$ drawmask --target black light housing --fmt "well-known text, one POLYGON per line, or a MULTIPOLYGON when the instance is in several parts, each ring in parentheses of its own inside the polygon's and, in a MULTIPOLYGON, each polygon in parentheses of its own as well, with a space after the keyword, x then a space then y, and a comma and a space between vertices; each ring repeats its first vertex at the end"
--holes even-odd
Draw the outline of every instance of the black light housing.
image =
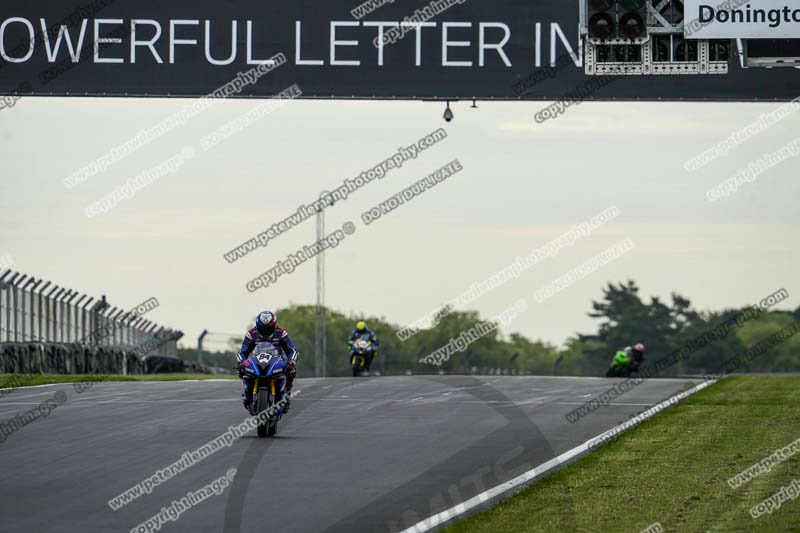
POLYGON ((633 39, 646 36, 647 30, 647 0, 619 0, 618 13, 619 19, 618 28, 620 37, 633 39))
POLYGON ((589 8, 590 12, 588 25, 589 37, 603 39, 612 38, 616 32, 616 0, 589 0, 589 8))
POLYGON ((632 39, 643 36, 646 32, 646 26, 644 21, 638 13, 632 12, 625 13, 620 19, 619 30, 621 35, 632 39))

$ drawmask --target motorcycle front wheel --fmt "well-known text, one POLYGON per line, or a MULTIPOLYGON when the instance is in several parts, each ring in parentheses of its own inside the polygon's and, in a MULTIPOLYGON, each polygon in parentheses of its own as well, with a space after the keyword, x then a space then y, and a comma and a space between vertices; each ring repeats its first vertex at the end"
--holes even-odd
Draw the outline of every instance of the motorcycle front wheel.
MULTIPOLYGON (((258 415, 269 409, 269 391, 265 388, 259 390, 257 394, 256 407, 256 411, 258 415)), ((258 437, 265 438, 268 436, 268 430, 269 422, 260 422, 257 428, 258 437)))
POLYGON ((359 357, 353 357, 351 361, 353 376, 354 378, 360 375, 364 363, 363 358, 359 357))

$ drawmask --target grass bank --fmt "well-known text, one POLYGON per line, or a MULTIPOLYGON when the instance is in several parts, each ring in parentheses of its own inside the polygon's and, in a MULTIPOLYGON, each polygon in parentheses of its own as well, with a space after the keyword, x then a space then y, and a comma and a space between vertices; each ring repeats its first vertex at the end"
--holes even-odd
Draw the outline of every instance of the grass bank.
POLYGON ((592 532, 639 532, 657 523, 666 531, 691 532, 795 532, 800 531, 800 498, 783 501, 779 508, 756 518, 751 517, 750 510, 796 480, 800 485, 800 453, 792 456, 735 489, 728 484, 729 479, 800 438, 800 376, 746 376, 728 378, 694 395, 570 466, 545 478, 494 508, 469 518, 446 530, 450 533, 517 533, 579 531, 592 532))

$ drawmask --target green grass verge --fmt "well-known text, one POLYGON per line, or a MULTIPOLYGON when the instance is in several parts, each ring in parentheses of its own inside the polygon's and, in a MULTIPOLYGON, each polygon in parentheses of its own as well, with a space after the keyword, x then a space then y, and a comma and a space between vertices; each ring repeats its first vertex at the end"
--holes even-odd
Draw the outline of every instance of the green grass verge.
POLYGON ((784 501, 779 509, 754 520, 748 511, 800 477, 800 453, 778 464, 765 473, 734 490, 727 483, 728 479, 800 438, 800 376, 748 376, 728 378, 696 394, 625 434, 592 454, 524 489, 512 498, 491 509, 458 523, 446 530, 450 533, 484 532, 501 533, 585 531, 590 532, 639 532, 657 522, 667 531, 692 532, 800 532, 800 498, 784 501))
POLYGON ((238 376, 223 374, 164 373, 164 374, 126 375, 106 375, 84 374, 77 375, 45 374, 24 375, 16 374, 0 374, 0 388, 5 388, 49 384, 65 383, 96 380, 101 381, 169 381, 215 379, 234 379, 238 376))

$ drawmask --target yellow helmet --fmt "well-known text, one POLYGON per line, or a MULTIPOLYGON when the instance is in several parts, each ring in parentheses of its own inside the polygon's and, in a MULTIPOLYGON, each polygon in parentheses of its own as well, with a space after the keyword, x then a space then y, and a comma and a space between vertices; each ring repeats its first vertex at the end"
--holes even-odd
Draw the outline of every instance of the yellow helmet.
POLYGON ((359 321, 356 326, 357 330, 362 331, 366 329, 366 323, 363 321, 359 321))

